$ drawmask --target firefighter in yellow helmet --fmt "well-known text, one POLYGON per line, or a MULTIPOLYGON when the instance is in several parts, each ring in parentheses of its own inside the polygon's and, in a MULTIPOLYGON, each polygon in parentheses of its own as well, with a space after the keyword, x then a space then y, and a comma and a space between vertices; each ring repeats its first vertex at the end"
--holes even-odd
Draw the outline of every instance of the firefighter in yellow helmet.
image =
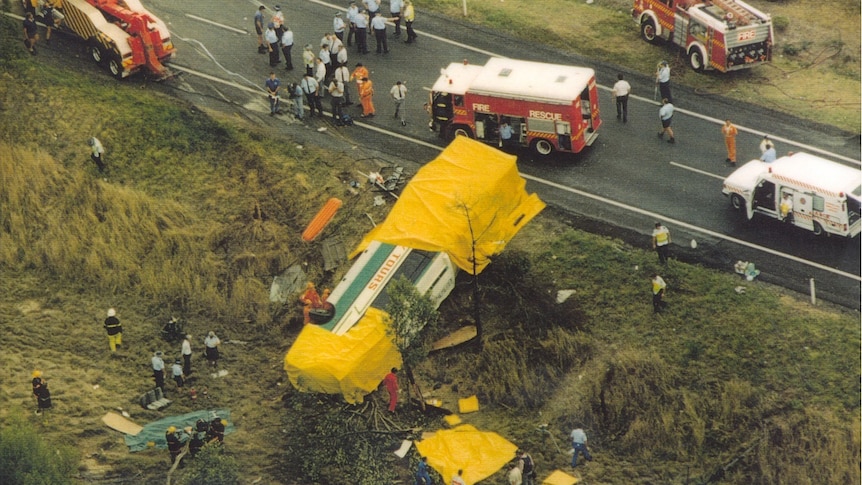
POLYGON ((184 443, 177 431, 177 427, 171 426, 167 428, 165 436, 171 460, 171 464, 174 464, 182 451, 184 443))

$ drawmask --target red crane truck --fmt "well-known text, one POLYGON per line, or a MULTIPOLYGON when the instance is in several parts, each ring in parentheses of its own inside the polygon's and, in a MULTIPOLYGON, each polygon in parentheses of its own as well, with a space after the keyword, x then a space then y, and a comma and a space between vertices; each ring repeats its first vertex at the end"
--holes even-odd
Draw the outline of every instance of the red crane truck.
POLYGON ((578 153, 596 140, 601 122, 594 69, 499 58, 492 58, 483 66, 460 63, 453 63, 443 70, 431 89, 430 108, 433 126, 437 126, 442 137, 467 136, 495 146, 503 144, 499 132, 500 123, 507 122, 514 133, 508 142, 514 147, 530 147, 538 156, 545 157, 556 151, 578 153))
POLYGON ((144 70, 160 78, 169 77, 169 72, 163 63, 174 56, 175 50, 166 24, 142 6, 139 0, 53 0, 54 10, 60 13, 52 19, 45 18, 42 0, 22 0, 25 10, 35 13, 45 25, 51 24, 53 28, 76 36, 86 41, 88 54, 97 63, 106 67, 115 78, 122 79, 138 71, 144 70))
POLYGON ((640 27, 642 38, 652 43, 660 39, 671 42, 685 51, 690 67, 696 71, 713 70, 724 72, 752 67, 771 60, 773 47, 773 28, 770 16, 739 0, 634 0, 632 16, 640 27))

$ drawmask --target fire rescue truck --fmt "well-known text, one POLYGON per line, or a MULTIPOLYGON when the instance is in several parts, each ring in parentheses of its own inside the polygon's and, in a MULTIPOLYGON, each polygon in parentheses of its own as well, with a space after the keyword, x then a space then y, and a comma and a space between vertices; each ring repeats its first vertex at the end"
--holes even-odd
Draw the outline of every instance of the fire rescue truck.
POLYGON ((634 0, 632 16, 639 26, 644 40, 653 43, 660 39, 671 42, 682 48, 686 54, 691 68, 697 71, 714 69, 723 72, 748 68, 771 60, 773 43, 773 29, 770 16, 739 0, 634 0))
POLYGON ((768 163, 757 160, 750 161, 735 171, 724 180, 722 193, 729 197, 733 208, 744 213, 749 221, 757 213, 811 231, 817 236, 825 233, 851 237, 858 235, 862 229, 862 174, 859 169, 843 165, 805 153, 796 153, 768 163))
POLYGON ((601 123, 594 69, 499 58, 492 58, 483 66, 460 63, 453 63, 443 70, 431 89, 431 124, 440 130, 441 137, 467 136, 495 146, 530 147, 538 156, 545 157, 556 151, 578 153, 596 140, 601 123), (499 126, 505 122, 512 128, 513 136, 504 142, 500 137, 499 126))
POLYGON ((51 19, 45 18, 42 0, 22 0, 25 10, 36 14, 45 25, 51 25, 56 29, 76 36, 87 42, 87 53, 97 64, 105 66, 115 78, 122 79, 138 71, 144 70, 162 79, 170 74, 163 63, 174 56, 175 50, 166 24, 151 13, 137 0, 53 0, 54 9, 60 14, 51 19))

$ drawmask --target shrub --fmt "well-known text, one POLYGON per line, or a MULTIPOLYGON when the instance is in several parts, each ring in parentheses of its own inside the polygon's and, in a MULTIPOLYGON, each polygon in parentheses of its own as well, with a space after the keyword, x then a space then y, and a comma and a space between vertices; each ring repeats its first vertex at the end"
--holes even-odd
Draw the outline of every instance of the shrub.
POLYGON ((179 482, 182 485, 236 485, 240 484, 237 462, 233 457, 225 453, 223 447, 216 445, 209 445, 202 448, 193 460, 189 460, 191 464, 186 473, 179 482))
POLYGON ((790 20, 786 17, 780 16, 776 16, 772 18, 774 28, 778 33, 783 33, 787 30, 790 25, 790 20))
POLYGON ((72 483, 71 475, 77 465, 78 460, 74 448, 64 446, 56 447, 46 442, 29 425, 19 420, 14 420, 0 431, 0 483, 7 485, 31 485, 50 484, 59 485, 72 483))

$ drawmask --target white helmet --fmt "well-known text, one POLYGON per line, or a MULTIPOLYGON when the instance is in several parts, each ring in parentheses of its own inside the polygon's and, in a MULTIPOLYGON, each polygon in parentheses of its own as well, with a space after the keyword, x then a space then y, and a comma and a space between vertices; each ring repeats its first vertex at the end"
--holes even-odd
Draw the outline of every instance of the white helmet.
POLYGON ((112 317, 116 315, 116 311, 114 308, 110 308, 109 310, 108 308, 107 315, 108 317, 112 317))

